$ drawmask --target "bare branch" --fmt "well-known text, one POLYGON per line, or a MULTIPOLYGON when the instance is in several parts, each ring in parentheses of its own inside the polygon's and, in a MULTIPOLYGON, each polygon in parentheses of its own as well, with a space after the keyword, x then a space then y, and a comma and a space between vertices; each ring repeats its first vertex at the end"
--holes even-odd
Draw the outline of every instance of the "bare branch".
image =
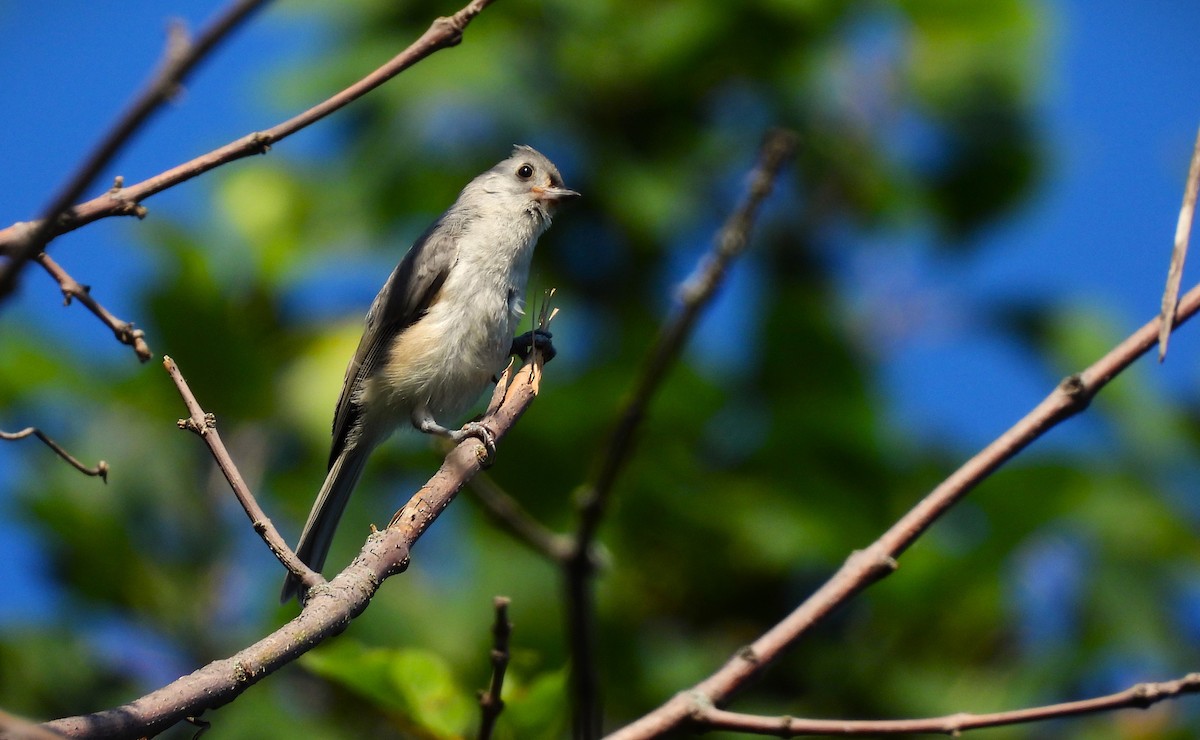
POLYGON ((89 467, 75 458, 53 440, 36 427, 28 427, 17 432, 10 433, 0 430, 0 440, 11 441, 16 441, 30 436, 34 436, 55 452, 60 457, 79 471, 89 476, 98 477, 106 483, 109 467, 106 461, 100 460, 95 467, 89 467))
POLYGON ((1200 692, 1200 673, 1192 673, 1179 679, 1156 683, 1140 683, 1120 692, 1090 699, 1011 711, 985 714, 958 713, 941 717, 895 720, 823 720, 788 717, 767 717, 724 711, 711 706, 698 706, 692 716, 693 725, 708 730, 719 729, 785 738, 816 735, 867 736, 904 734, 942 734, 956 737, 967 730, 1037 722, 1129 708, 1145 709, 1161 701, 1200 692))
MULTIPOLYGON (((155 735, 168 727, 234 700, 245 690, 330 637, 342 632, 353 619, 363 612, 384 579, 407 569, 411 547, 452 501, 470 476, 477 473, 486 451, 479 439, 467 438, 453 450, 427 484, 421 488, 395 516, 387 529, 372 532, 355 560, 335 578, 310 590, 300 614, 275 632, 227 659, 219 660, 119 708, 47 722, 42 726, 70 737, 136 738, 155 735)), ((539 375, 531 365, 516 373, 498 410, 482 419, 500 441, 537 396, 539 375)), ((206 439, 216 433, 205 423, 201 425, 206 439)))
POLYGON ((1172 255, 1169 268, 1166 287, 1163 296, 1160 316, 1159 351, 1159 362, 1164 360, 1175 314, 1176 302, 1181 283, 1184 264, 1188 248, 1197 198, 1200 193, 1200 131, 1198 131, 1186 183, 1182 206, 1180 210, 1172 255))
POLYGON ((27 257, 15 258, 0 275, 0 299, 11 291, 11 283, 24 260, 32 257, 55 237, 100 219, 120 215, 145 216, 145 209, 139 204, 147 198, 227 163, 253 155, 265 153, 271 145, 316 122, 359 98, 438 50, 460 44, 466 26, 494 0, 473 0, 454 15, 436 19, 425 33, 397 56, 354 84, 304 112, 267 130, 249 134, 214 150, 136 184, 121 189, 118 194, 109 193, 68 208, 80 194, 75 192, 60 209, 46 211, 54 215, 33 223, 17 223, 0 231, 0 253, 15 251, 27 257))
POLYGON ((746 196, 718 233, 711 250, 679 288, 680 309, 663 327, 630 396, 619 413, 616 426, 599 458, 598 474, 590 485, 584 487, 579 498, 579 522, 574 541, 574 550, 566 564, 567 618, 572 665, 572 702, 574 709, 575 737, 593 738, 599 734, 599 708, 593 637, 591 579, 594 568, 593 544, 617 478, 633 451, 635 437, 651 401, 683 347, 701 313, 723 281, 732 261, 744 251, 761 204, 772 191, 776 177, 793 153, 797 138, 791 131, 775 130, 766 135, 756 167, 750 174, 746 196))
MULTIPOLYGON (((895 560, 938 518, 999 467, 1059 423, 1083 410, 1105 385, 1155 345, 1160 326, 1160 318, 1149 321, 1088 368, 1063 380, 1046 398, 1017 423, 955 471, 866 549, 853 553, 842 567, 801 605, 761 637, 729 659, 723 667, 689 691, 677 695, 656 710, 609 736, 613 740, 656 737, 663 727, 677 727, 688 720, 697 696, 719 707, 744 686, 809 629, 861 590, 895 569, 895 560)), ((1179 327, 1200 311, 1200 285, 1190 290, 1179 303, 1174 329, 1179 327)))
POLYGON ((498 596, 494 598, 495 618, 493 630, 494 643, 490 655, 492 667, 492 677, 488 690, 480 693, 479 700, 481 711, 481 725, 478 740, 490 740, 496 722, 504 707, 504 703, 501 697, 504 679, 509 659, 509 642, 512 626, 508 619, 507 612, 510 601, 508 597, 498 596))
POLYGON ((325 583, 324 578, 301 561, 279 533, 253 496, 223 443, 217 430, 215 416, 202 409, 173 359, 164 355, 163 363, 188 409, 189 417, 178 421, 178 427, 194 432, 204 440, 217 464, 252 523, 254 529, 262 538, 276 558, 308 588, 325 583))
POLYGON ((69 305, 73 299, 81 303, 106 325, 110 328, 118 341, 131 347, 141 362, 148 361, 153 355, 144 338, 144 332, 140 329, 136 329, 132 323, 119 319, 102 306, 91 296, 90 287, 79 283, 73 278, 56 262, 43 252, 35 258, 52 277, 58 282, 64 297, 64 305, 69 305))
MULTIPOLYGON (((104 168, 156 110, 176 94, 182 81, 213 48, 253 12, 263 5, 266 0, 236 0, 191 45, 183 41, 177 29, 168 35, 167 49, 161 67, 142 92, 53 199, 40 220, 31 224, 18 224, 0 233, 0 251, 8 253, 11 259, 5 264, 0 264, 0 299, 7 297, 15 287, 18 275, 28 261, 36 257, 54 237, 66 230, 63 221, 70 224, 76 217, 71 207, 82 195, 104 168)), ((136 202, 104 195, 96 200, 108 200, 118 211, 137 214, 136 202)))

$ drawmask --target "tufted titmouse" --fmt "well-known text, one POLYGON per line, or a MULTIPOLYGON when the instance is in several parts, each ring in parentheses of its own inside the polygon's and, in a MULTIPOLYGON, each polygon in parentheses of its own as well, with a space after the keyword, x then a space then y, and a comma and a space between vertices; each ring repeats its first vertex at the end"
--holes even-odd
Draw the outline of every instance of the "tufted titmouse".
MULTIPOLYGON (((528 146, 516 146, 510 157, 469 182, 453 205, 413 244, 374 300, 366 316, 364 333, 346 372, 335 414, 329 469, 296 548, 299 558, 318 571, 324 564, 338 521, 373 449, 401 425, 409 423, 418 430, 458 441, 475 435, 491 450, 494 444, 490 431, 475 421, 455 430, 445 427, 471 407, 514 351, 513 333, 523 312, 522 305, 534 245, 550 224, 556 203, 579 195, 564 187, 558 169, 544 156, 528 146)), ((290 574, 283 585, 283 602, 296 594, 301 584, 290 574)))

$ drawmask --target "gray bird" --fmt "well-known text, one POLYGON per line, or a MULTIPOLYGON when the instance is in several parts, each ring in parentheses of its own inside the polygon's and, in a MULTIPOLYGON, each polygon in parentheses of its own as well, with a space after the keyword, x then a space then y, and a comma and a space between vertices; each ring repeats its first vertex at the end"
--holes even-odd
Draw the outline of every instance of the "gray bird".
MULTIPOLYGON (((455 430, 447 427, 468 410, 513 355, 535 339, 531 334, 514 341, 514 332, 523 313, 523 299, 532 255, 538 237, 548 229, 557 203, 580 195, 564 186, 555 164, 529 146, 516 146, 510 157, 472 180, 462 191, 454 204, 419 237, 392 273, 367 312, 364 332, 346 373, 335 411, 329 469, 295 550, 299 558, 317 571, 322 568, 339 520, 372 450, 405 423, 423 432, 459 441, 474 435, 491 451, 495 443, 488 430, 475 421, 455 430)), ((282 602, 297 594, 301 583, 290 574, 283 585, 282 602)))

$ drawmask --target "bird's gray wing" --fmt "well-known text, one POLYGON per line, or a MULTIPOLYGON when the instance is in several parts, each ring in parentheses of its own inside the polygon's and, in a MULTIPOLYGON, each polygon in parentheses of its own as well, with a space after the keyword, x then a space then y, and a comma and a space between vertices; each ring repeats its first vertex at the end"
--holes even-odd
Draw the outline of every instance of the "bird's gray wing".
POLYGON ((370 376, 378 363, 384 359, 395 336, 411 325, 425 313, 436 298, 456 258, 456 246, 459 229, 443 228, 444 217, 434 223, 414 244, 395 269, 373 302, 366 316, 364 332, 354 356, 347 368, 333 423, 333 441, 329 465, 332 465, 345 446, 348 436, 358 422, 362 412, 355 399, 364 380, 370 376))

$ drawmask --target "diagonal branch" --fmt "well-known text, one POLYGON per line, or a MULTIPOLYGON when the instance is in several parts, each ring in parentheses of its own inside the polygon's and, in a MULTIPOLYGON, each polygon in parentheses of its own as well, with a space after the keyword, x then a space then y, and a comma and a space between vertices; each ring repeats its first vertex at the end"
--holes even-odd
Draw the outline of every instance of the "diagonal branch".
MULTIPOLYGON (((177 25, 169 35, 166 52, 161 67, 144 90, 52 200, 39 221, 15 225, 0 233, 0 251, 9 254, 10 260, 5 264, 0 264, 0 299, 7 297, 14 289, 18 275, 28 261, 36 257, 54 237, 67 230, 62 222, 70 223, 76 218, 71 207, 82 195, 104 168, 156 110, 174 95, 185 78, 221 41, 253 12, 263 5, 266 0, 235 0, 192 44, 186 40, 177 25)), ((127 213, 138 213, 135 202, 104 195, 96 200, 108 200, 117 210, 127 213)))
POLYGON ((8 433, 0 430, 0 440, 13 441, 23 439, 30 436, 34 436, 55 452, 58 456, 78 470, 88 476, 100 477, 102 481, 107 482, 107 475, 109 468, 107 461, 101 460, 93 467, 88 467, 70 454, 62 447, 36 427, 28 427, 17 432, 8 433))
POLYGON ((636 435, 652 399, 679 355, 700 316, 722 283, 731 264, 746 248, 751 230, 761 205, 772 190, 779 172, 792 156, 796 141, 795 133, 776 129, 768 134, 762 147, 757 165, 749 177, 748 189, 743 201, 724 224, 713 245, 692 274, 681 285, 678 292, 680 304, 678 311, 662 328, 630 396, 621 409, 616 426, 600 456, 599 472, 581 499, 577 552, 585 552, 594 538, 617 478, 631 455, 636 435))
MULTIPOLYGON (((219 660, 121 707, 87 715, 58 719, 42 726, 70 737, 136 738, 155 735, 175 724, 231 702, 254 684, 346 628, 351 620, 363 612, 384 579, 408 569, 411 546, 422 536, 480 466, 486 452, 480 441, 472 437, 459 444, 446 458, 441 467, 395 516, 387 529, 371 532, 357 558, 331 581, 310 590, 300 614, 268 636, 228 658, 219 660)), ((504 437, 537 396, 541 371, 534 373, 536 360, 516 373, 514 381, 506 385, 503 403, 483 419, 498 441, 504 437)), ((205 439, 216 433, 205 424, 205 439)))
POLYGON ((1183 200, 1179 215, 1166 286, 1163 294, 1160 317, 1159 350, 1159 362, 1164 360, 1174 319, 1176 303, 1181 282, 1184 264, 1188 248, 1197 199, 1200 194, 1200 131, 1198 131, 1188 172, 1183 200))
MULTIPOLYGON (((866 549, 854 552, 840 569, 801 605, 763 635, 729 659, 721 669, 688 691, 682 692, 657 709, 609 736, 610 740, 628 740, 655 737, 665 731, 686 724, 698 699, 719 706, 753 679, 809 629, 864 588, 893 571, 898 557, 933 523, 998 468, 1059 423, 1082 411, 1106 384, 1155 346, 1160 326, 1159 317, 1148 322, 1086 369, 1063 380, 1047 397, 1017 423, 955 471, 866 549)), ((1174 329, 1179 327, 1200 310, 1200 285, 1190 290, 1179 302, 1174 329)))
POLYGON ((147 198, 227 163, 253 155, 265 153, 271 145, 318 121, 354 101, 435 52, 459 44, 466 26, 494 0, 473 0, 452 16, 437 18, 425 33, 397 56, 354 84, 304 112, 267 130, 252 133, 143 181, 68 208, 77 197, 77 192, 58 210, 47 210, 53 215, 36 222, 15 224, 0 231, 0 254, 15 250, 25 258, 15 257, 0 275, 0 299, 11 291, 11 282, 22 262, 33 256, 53 238, 100 219, 120 215, 146 215, 140 203, 147 198))
POLYGON ((751 229, 763 202, 770 193, 780 171, 791 158, 797 140, 794 133, 783 130, 770 131, 763 143, 756 168, 752 171, 744 200, 727 220, 710 250, 679 290, 680 307, 675 315, 664 325, 631 394, 618 415, 617 424, 599 458, 598 472, 592 484, 585 486, 579 498, 579 522, 570 557, 565 563, 568 632, 572 659, 571 691, 576 737, 590 738, 599 735, 598 684, 593 636, 591 578, 594 569, 593 544, 617 479, 633 451, 636 434, 652 399, 681 352, 700 315, 722 283, 731 263, 746 249, 751 229))
POLYGON ((64 305, 69 305, 72 300, 77 300, 96 316, 111 330, 118 341, 131 347, 141 362, 148 361, 153 355, 144 338, 144 332, 140 329, 136 329, 132 323, 119 319, 101 305, 91 296, 90 287, 79 283, 47 254, 43 252, 35 258, 52 277, 58 282, 64 298, 64 305))
POLYGON ((163 364, 180 394, 189 413, 189 417, 178 421, 178 427, 194 432, 204 440, 217 464, 252 523, 254 529, 263 539, 276 558, 308 588, 325 583, 324 578, 301 561, 279 533, 253 496, 224 444, 216 427, 216 420, 213 414, 204 412, 173 359, 165 355, 163 364))
POLYGON ((710 705, 697 707, 692 719, 695 726, 708 730, 719 729, 761 735, 784 737, 823 735, 868 736, 906 734, 942 734, 958 737, 962 732, 975 729, 1032 723, 1129 708, 1145 709, 1159 702, 1194 693, 1200 693, 1200 673, 1192 673, 1176 680, 1153 683, 1140 683, 1119 692, 1089 699, 1010 711, 984 714, 958 713, 941 717, 894 720, 824 720, 788 717, 768 717, 737 713, 718 709, 710 705))

